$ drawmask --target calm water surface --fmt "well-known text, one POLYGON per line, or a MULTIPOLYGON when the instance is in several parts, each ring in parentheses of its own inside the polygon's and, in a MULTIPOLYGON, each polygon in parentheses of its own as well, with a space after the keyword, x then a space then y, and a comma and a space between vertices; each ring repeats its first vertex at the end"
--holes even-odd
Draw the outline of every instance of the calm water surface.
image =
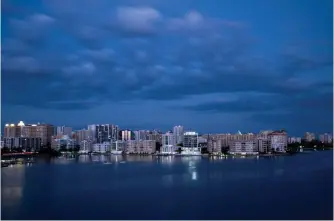
POLYGON ((294 156, 271 158, 218 159, 212 160, 199 157, 146 157, 130 156, 126 157, 118 156, 81 156, 74 160, 63 159, 43 160, 31 166, 17 166, 10 168, 2 168, 1 173, 1 196, 2 200, 1 207, 2 219, 333 219, 333 151, 320 151, 309 153, 299 154, 294 156))

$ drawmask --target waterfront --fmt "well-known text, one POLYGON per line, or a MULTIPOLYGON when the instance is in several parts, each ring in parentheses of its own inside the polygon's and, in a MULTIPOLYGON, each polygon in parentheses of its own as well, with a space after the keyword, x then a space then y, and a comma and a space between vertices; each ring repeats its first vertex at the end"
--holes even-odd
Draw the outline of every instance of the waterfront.
POLYGON ((37 158, 35 164, 27 166, 17 165, 2 169, 2 219, 333 219, 333 151, 319 151, 288 156, 257 158, 227 158, 183 157, 127 156, 119 156, 83 155, 73 159, 63 158, 37 158))

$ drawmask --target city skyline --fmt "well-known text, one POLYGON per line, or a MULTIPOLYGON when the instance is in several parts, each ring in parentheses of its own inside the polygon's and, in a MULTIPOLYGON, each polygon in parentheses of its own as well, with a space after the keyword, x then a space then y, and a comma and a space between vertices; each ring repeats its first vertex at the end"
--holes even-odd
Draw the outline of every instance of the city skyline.
POLYGON ((163 134, 161 135, 171 134, 176 137, 175 143, 179 143, 178 140, 183 139, 183 134, 187 132, 191 132, 195 131, 200 135, 205 135, 212 134, 210 135, 228 134, 233 135, 260 134, 266 131, 278 131, 283 130, 287 132, 290 138, 301 138, 312 137, 318 140, 322 136, 326 134, 333 135, 333 131, 318 132, 314 131, 305 131, 301 134, 297 134, 299 135, 289 133, 289 131, 284 128, 270 128, 262 129, 258 131, 220 131, 212 133, 205 131, 201 131, 195 128, 189 128, 184 125, 174 125, 169 128, 165 130, 158 128, 139 128, 134 129, 134 128, 123 127, 119 125, 111 123, 97 124, 91 124, 80 127, 73 127, 70 125, 56 125, 45 122, 31 123, 32 122, 25 123, 24 121, 20 121, 17 123, 11 122, 7 122, 3 125, 1 125, 1 136, 3 136, 4 128, 9 127, 33 126, 42 125, 49 125, 53 127, 53 136, 75 134, 81 131, 94 131, 95 133, 95 128, 101 126, 114 128, 118 131, 120 140, 123 140, 123 136, 129 136, 130 140, 135 137, 141 137, 140 132, 157 132, 163 134), (131 131, 131 135, 124 135, 123 132, 130 133, 131 131), (94 126, 94 129, 90 128, 94 126))
POLYGON ((123 128, 171 130, 174 125, 182 125, 202 133, 235 132, 254 132, 266 129, 286 129, 289 134, 302 136, 306 131, 321 133, 331 132, 333 128, 332 23, 332 1, 295 0, 253 1, 241 0, 237 3, 231 0, 219 1, 154 1, 150 0, 80 1, 10 1, 2 0, 2 35, 2 127, 7 123, 23 121, 29 123, 45 122, 55 125, 68 125, 77 129, 87 125, 113 123, 123 128))

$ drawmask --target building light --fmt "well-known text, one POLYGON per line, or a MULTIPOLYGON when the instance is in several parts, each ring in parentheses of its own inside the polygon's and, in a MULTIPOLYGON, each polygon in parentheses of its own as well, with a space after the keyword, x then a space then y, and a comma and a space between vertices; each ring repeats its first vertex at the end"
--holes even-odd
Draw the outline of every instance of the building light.
POLYGON ((8 127, 9 125, 10 124, 5 124, 5 127, 8 127))

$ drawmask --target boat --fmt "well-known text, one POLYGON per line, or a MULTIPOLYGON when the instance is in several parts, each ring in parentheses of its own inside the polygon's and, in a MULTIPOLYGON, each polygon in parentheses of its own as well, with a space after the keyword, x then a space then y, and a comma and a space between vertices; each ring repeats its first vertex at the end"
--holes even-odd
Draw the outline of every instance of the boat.
POLYGON ((112 149, 111 154, 116 155, 121 155, 123 151, 117 150, 113 150, 112 149))

